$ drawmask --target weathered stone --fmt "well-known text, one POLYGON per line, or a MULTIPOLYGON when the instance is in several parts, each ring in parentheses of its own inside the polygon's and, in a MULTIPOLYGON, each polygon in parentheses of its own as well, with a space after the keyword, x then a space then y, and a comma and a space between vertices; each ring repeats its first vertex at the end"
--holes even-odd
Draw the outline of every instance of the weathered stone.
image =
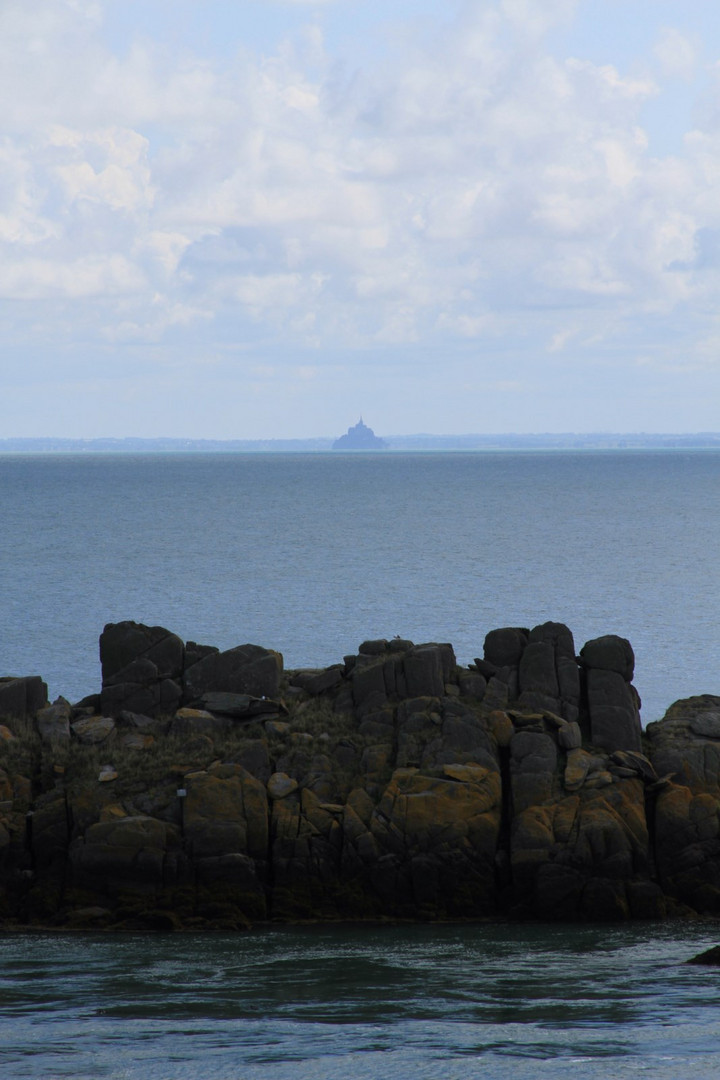
POLYGON ((170 734, 176 736, 192 737, 198 735, 206 735, 210 737, 221 735, 228 732, 232 722, 226 718, 217 717, 209 711, 185 707, 178 710, 172 720, 169 729, 170 734))
POLYGON ((150 686, 160 680, 160 673, 156 664, 146 658, 142 657, 134 660, 126 666, 103 680, 104 687, 114 686, 126 683, 137 684, 143 686, 150 686))
POLYGON ((277 697, 280 676, 282 669, 282 656, 278 653, 255 645, 247 644, 223 652, 209 654, 186 670, 184 676, 186 700, 191 701, 197 700, 207 693, 220 691, 250 695, 254 697, 277 697))
POLYGON ((188 778, 187 796, 184 802, 184 826, 186 839, 195 860, 237 853, 250 856, 262 861, 267 858, 268 838, 268 806, 265 785, 248 773, 242 766, 235 764, 216 765, 204 773, 188 778))
POLYGON ((406 692, 409 697, 431 696, 440 697, 444 695, 444 686, 443 659, 440 647, 431 645, 417 646, 404 656, 403 668, 406 684, 406 692))
POLYGON ((579 749, 582 745, 582 736, 580 727, 578 723, 568 723, 558 729, 558 742, 561 747, 567 750, 579 749))
POLYGON ((47 686, 40 676, 29 676, 25 677, 0 677, 0 717, 18 719, 22 720, 33 715, 46 706, 48 701, 47 686))
POLYGON ((178 683, 171 679, 167 678, 145 685, 138 683, 121 683, 104 685, 101 694, 101 707, 103 714, 115 718, 125 711, 153 717, 172 714, 178 706, 181 696, 181 689, 178 683))
POLYGON ((627 682, 631 682, 633 677, 635 660, 634 653, 629 641, 616 635, 607 635, 602 637, 588 641, 581 650, 580 655, 583 664, 586 668, 614 672, 618 674, 627 682))
POLYGON ((145 816, 132 816, 89 826, 84 837, 72 842, 70 849, 70 859, 77 884, 94 886, 98 891, 111 893, 135 891, 160 890, 164 883, 164 869, 166 852, 180 847, 180 833, 173 825, 145 816))
POLYGON ((395 890, 395 910, 399 913, 407 906, 434 916, 490 913, 494 907, 493 870, 500 819, 500 781, 498 772, 469 766, 454 778, 429 777, 414 769, 396 770, 371 818, 371 834, 379 856, 373 871, 374 885, 382 889, 382 859, 392 855, 396 861, 395 881, 407 879, 407 885, 395 890), (411 872, 414 865, 419 873, 411 872))
POLYGON ((530 641, 524 649, 519 665, 519 686, 521 693, 527 691, 534 691, 556 700, 560 694, 555 665, 555 651, 553 645, 548 642, 540 641, 530 641))
POLYGON ((132 750, 146 750, 155 744, 155 736, 147 734, 138 731, 136 732, 130 732, 124 735, 121 740, 121 744, 125 749, 132 750))
POLYGON ((515 733, 515 728, 512 720, 508 714, 501 710, 495 710, 489 714, 488 721, 489 727, 499 748, 508 748, 515 733))
POLYGON ((539 805, 551 799, 556 789, 557 748, 554 741, 549 735, 529 732, 518 732, 512 739, 510 744, 511 760, 511 771, 513 806, 516 814, 531 806, 539 805))
POLYGON ((74 736, 82 743, 90 745, 98 744, 104 741, 115 730, 115 722, 111 717, 93 716, 77 721, 71 725, 74 736))
POLYGON ((694 734, 705 738, 720 739, 720 711, 709 711, 693 716, 690 722, 690 728, 694 734))
POLYGON ((687 786, 695 795, 704 792, 720 795, 720 744, 718 740, 697 734, 693 727, 702 724, 701 718, 708 713, 720 712, 720 697, 711 695, 700 695, 675 702, 667 711, 662 721, 648 725, 646 732, 650 744, 649 757, 659 776, 672 775, 676 783, 687 786))
POLYGON ((576 719, 576 714, 571 717, 568 713, 568 709, 577 709, 580 703, 581 691, 580 671, 576 659, 560 655, 555 658, 560 700, 563 702, 563 713, 567 719, 576 719))
POLYGON ((270 797, 274 800, 282 799, 299 789, 297 780, 293 779, 283 772, 277 772, 272 774, 267 782, 267 790, 270 797))
POLYGON ((356 665, 352 673, 352 687, 353 701, 356 708, 362 706, 376 707, 383 704, 387 698, 384 674, 384 662, 380 660, 362 666, 356 665))
POLYGON ((636 774, 640 775, 646 782, 651 783, 657 782, 658 778, 657 772, 648 758, 638 752, 637 751, 615 751, 611 756, 611 760, 621 767, 634 770, 636 774))
POLYGON ((184 660, 184 667, 189 668, 207 656, 217 653, 220 651, 217 647, 200 644, 189 640, 185 645, 184 660))
POLYGON ((574 748, 569 750, 567 757, 567 762, 564 774, 564 786, 566 791, 573 792, 582 787, 591 768, 604 766, 604 759, 595 757, 580 748, 574 748))
POLYGON ((649 843, 642 783, 637 780, 626 780, 595 790, 568 795, 542 806, 531 806, 514 818, 512 827, 511 854, 516 900, 520 909, 536 917, 552 919, 612 919, 630 917, 630 907, 626 892, 626 881, 650 879, 649 843))
MULTIPOLYGON (((106 625, 100 638, 100 656, 104 683, 136 660, 148 660, 155 666, 160 678, 180 679, 184 663, 184 646, 181 639, 160 626, 151 627, 130 621, 106 625)), ((139 680, 131 679, 126 681, 134 682, 139 680)))
POLYGON ((344 669, 342 665, 336 665, 326 669, 307 669, 294 673, 290 680, 291 685, 297 687, 314 696, 324 693, 336 686, 342 681, 344 669))
POLYGON ((235 761, 244 768, 255 778, 266 785, 272 772, 267 742, 263 739, 255 739, 250 741, 237 753, 235 761))
POLYGON ((565 624, 550 621, 532 628, 527 639, 532 644, 537 642, 548 643, 552 648, 557 658, 566 658, 575 662, 575 648, 573 634, 565 624))
POLYGON ((584 787, 588 789, 604 787, 614 783, 614 776, 607 770, 602 770, 588 776, 585 782, 584 787))
POLYGON ((264 722, 264 728, 270 738, 284 738, 290 733, 291 729, 290 723, 283 721, 269 720, 264 722))
POLYGON ((359 647, 358 652, 363 655, 376 656, 384 655, 388 650, 388 641, 385 639, 365 640, 359 647))
POLYGON ((510 695, 508 685, 500 680, 496 676, 492 676, 488 681, 485 693, 483 699, 483 705, 490 710, 505 710, 508 704, 510 695))
POLYGON ((632 690, 621 674, 609 669, 596 669, 587 671, 587 690, 592 742, 597 746, 611 751, 623 749, 641 751, 642 747, 640 718, 632 690))
POLYGON ((705 792, 695 794, 686 786, 671 784, 658 793, 655 812, 655 834, 663 839, 655 847, 660 882, 666 894, 688 905, 698 912, 717 916, 720 912, 720 803, 716 794, 705 792))
POLYGON ((59 697, 53 704, 39 711, 36 715, 36 726, 43 742, 64 741, 70 739, 70 721, 72 714, 72 706, 65 698, 59 697))
POLYGON ((199 699, 198 705, 214 714, 237 721, 248 721, 256 718, 275 717, 279 714, 287 715, 287 709, 282 702, 264 696, 259 698, 248 695, 209 691, 199 699))
POLYGON ((487 680, 480 672, 472 671, 462 670, 458 672, 458 683, 460 692, 463 696, 475 698, 479 700, 483 699, 487 685, 487 680))
POLYGON ((157 729, 157 722, 154 718, 138 713, 134 713, 123 709, 118 715, 116 719, 122 724, 131 726, 143 732, 154 733, 157 729))
POLYGON ((484 643, 484 662, 494 665, 498 669, 506 666, 517 667, 529 638, 529 631, 524 628, 507 627, 491 631, 486 635, 484 643))

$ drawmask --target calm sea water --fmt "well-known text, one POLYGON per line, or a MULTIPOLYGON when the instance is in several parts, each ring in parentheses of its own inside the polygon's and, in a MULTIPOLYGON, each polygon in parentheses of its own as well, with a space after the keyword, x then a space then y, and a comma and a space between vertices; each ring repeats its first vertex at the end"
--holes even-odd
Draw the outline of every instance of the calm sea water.
POLYGON ((0 569, 3 577, 0 616, 0 673, 43 674, 52 692, 76 699, 100 687, 97 638, 105 622, 126 619, 163 624, 181 636, 226 648, 249 641, 282 650, 288 666, 331 664, 372 636, 451 641, 462 663, 481 655, 486 631, 504 625, 533 625, 551 618, 569 623, 579 648, 590 637, 612 632, 630 638, 637 654, 636 683, 644 702, 643 721, 657 719, 674 699, 698 692, 720 693, 720 559, 720 452, 624 452, 353 455, 319 454, 0 457, 0 569))
POLYGON ((718 1026, 719 970, 685 966, 684 961, 716 941, 706 926, 568 927, 500 926, 273 929, 235 937, 0 938, 0 1074, 5 1078, 99 1080, 378 1080, 385 1077, 407 1080, 538 1080, 645 1077, 655 1080, 715 1080, 720 1069, 718 1026))

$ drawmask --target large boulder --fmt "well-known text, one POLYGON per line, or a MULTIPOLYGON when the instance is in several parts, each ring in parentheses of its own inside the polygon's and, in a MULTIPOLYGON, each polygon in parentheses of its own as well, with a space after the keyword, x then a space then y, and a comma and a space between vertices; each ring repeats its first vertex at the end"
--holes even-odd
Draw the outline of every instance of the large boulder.
POLYGON ((580 651, 580 656, 583 666, 588 669, 592 669, 616 672, 628 683, 632 681, 635 661, 633 649, 629 641, 616 635, 607 635, 588 641, 580 651))
POLYGON ((72 716, 72 706, 65 698, 59 697, 53 704, 49 705, 37 712, 35 721, 38 732, 43 742, 48 743, 67 741, 70 737, 70 723, 72 716))
POLYGON ((580 658, 585 674, 587 706, 589 717, 589 738, 597 746, 611 751, 620 750, 642 751, 642 733, 639 709, 639 698, 631 682, 634 670, 634 655, 630 642, 615 635, 607 635, 587 642, 581 649, 580 658))
POLYGON ((668 895, 700 912, 717 916, 720 912, 720 696, 700 695, 673 703, 661 722, 648 725, 649 756, 655 771, 660 777, 655 814, 657 861, 661 884, 668 895))
MULTIPOLYGON (((398 915, 410 914, 415 917, 474 916, 492 913, 495 909, 494 867, 501 817, 501 788, 499 771, 473 763, 462 765, 445 765, 440 776, 429 776, 416 769, 397 769, 369 821, 369 837, 364 843, 365 860, 371 863, 373 884, 380 894, 385 910, 398 915)), ((364 833, 360 827, 356 845, 364 833)))
POLYGON ((184 699, 189 703, 202 698, 207 692, 218 691, 250 695, 256 697, 277 697, 280 677, 283 667, 282 655, 257 645, 245 644, 223 652, 208 654, 184 671, 184 699))
POLYGON ((506 627, 490 631, 486 636, 484 642, 484 661, 499 669, 506 667, 517 667, 528 642, 529 632, 526 628, 506 627))
POLYGON ((22 720, 34 715, 47 704, 48 700, 47 686, 40 676, 29 676, 25 677, 6 677, 0 678, 0 717, 8 719, 18 719, 22 720))
POLYGON ((267 876, 269 832, 268 800, 265 785, 239 764, 219 764, 208 770, 192 774, 186 778, 187 794, 183 802, 183 827, 186 849, 190 856, 198 884, 209 896, 228 904, 245 919, 267 918, 266 896, 264 883, 267 876))
POLYGON ((522 731, 515 734, 510 741, 512 797, 514 811, 517 815, 530 806, 542 805, 552 799, 559 789, 559 780, 557 770, 557 748, 553 739, 547 734, 536 732, 522 731))
POLYGON ((117 717, 123 710, 152 716, 172 714, 179 704, 185 653, 184 645, 181 639, 164 628, 157 626, 152 627, 130 621, 106 625, 100 638, 100 654, 103 683, 101 697, 101 711, 106 716, 117 717))
POLYGON ((156 893, 175 881, 170 869, 176 860, 168 859, 170 855, 178 855, 181 843, 180 831, 175 825, 146 816, 134 815, 93 823, 83 835, 74 840, 70 847, 70 860, 74 883, 80 887, 112 895, 134 892, 145 893, 156 893))
POLYGON ((146 682, 145 678, 138 679, 126 676, 125 670, 138 661, 144 661, 153 665, 154 678, 181 679, 184 663, 184 645, 181 639, 163 627, 157 626, 152 627, 130 621, 105 625, 99 642, 103 684, 114 682, 146 682))
POLYGON ((661 890, 651 879, 650 843, 645 813, 644 787, 639 779, 626 779, 602 788, 586 790, 527 808, 514 818, 512 826, 511 861, 513 876, 513 898, 518 913, 546 919, 573 919, 614 920, 634 917, 660 917, 665 913, 661 890))
POLYGON ((593 744, 606 750, 642 750, 642 732, 637 699, 633 688, 615 671, 590 669, 587 673, 587 697, 590 720, 590 737, 593 744))

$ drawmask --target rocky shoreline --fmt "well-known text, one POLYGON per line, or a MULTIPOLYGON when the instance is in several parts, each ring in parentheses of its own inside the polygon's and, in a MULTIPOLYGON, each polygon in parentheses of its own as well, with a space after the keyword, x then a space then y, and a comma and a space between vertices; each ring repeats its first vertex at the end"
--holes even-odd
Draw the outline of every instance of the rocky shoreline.
POLYGON ((577 655, 571 631, 561 623, 493 630, 485 638, 483 653, 468 668, 458 665, 451 645, 394 639, 367 641, 341 662, 319 670, 286 670, 279 652, 249 644, 225 651, 183 640, 163 628, 125 622, 106 626, 100 638, 102 688, 79 702, 49 701, 41 676, 0 678, 0 930, 32 928, 156 931, 228 931, 260 922, 485 919, 620 920, 720 914, 720 696, 701 695, 672 704, 662 721, 641 729, 632 647, 612 634, 587 642, 577 655))

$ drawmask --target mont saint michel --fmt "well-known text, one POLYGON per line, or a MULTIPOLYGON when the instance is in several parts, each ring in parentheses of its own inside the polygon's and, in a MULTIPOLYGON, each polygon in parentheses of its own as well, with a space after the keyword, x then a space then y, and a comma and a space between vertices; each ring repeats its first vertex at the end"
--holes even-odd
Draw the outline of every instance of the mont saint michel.
POLYGON ((332 449, 349 450, 387 449, 388 443, 380 437, 376 436, 371 428, 364 424, 361 416, 357 424, 349 428, 346 434, 338 438, 333 444, 332 449))

